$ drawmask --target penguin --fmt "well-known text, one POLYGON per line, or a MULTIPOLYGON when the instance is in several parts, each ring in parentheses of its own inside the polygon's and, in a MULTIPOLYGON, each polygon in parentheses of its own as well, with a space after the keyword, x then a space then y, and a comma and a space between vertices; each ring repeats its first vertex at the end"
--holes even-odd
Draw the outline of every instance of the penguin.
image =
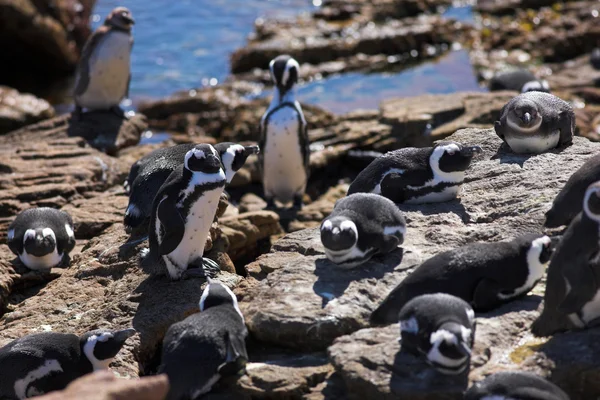
POLYGON ((46 332, 31 334, 15 340, 0 349, 0 399, 23 399, 63 389, 72 381, 84 375, 94 371, 106 369, 123 346, 126 340, 137 332, 133 329, 128 329, 113 331, 98 329, 86 333, 81 336, 66 333, 46 332))
POLYGON ((195 399, 210 391, 212 387, 221 377, 228 376, 243 375, 248 358, 245 341, 248 334, 243 316, 238 306, 237 298, 230 289, 220 283, 210 280, 203 292, 200 301, 200 311, 169 327, 163 342, 161 363, 158 373, 164 373, 169 377, 170 389, 166 400, 195 399))
POLYGON ((589 185, 600 180, 600 155, 596 155, 588 159, 568 180, 564 186, 555 198, 550 209, 545 215, 546 219, 544 225, 549 228, 555 228, 564 225, 568 225, 577 214, 582 211, 582 207, 584 195, 589 185))
MULTIPOLYGON (((125 212, 124 223, 126 231, 130 233, 139 228, 147 229, 151 213, 153 201, 162 184, 169 176, 175 170, 183 164, 187 152, 197 145, 188 143, 155 150, 133 164, 128 177, 123 185, 130 196, 128 205, 125 212)), ((214 145, 220 156, 225 172, 228 185, 237 171, 241 169, 250 155, 259 153, 259 147, 255 145, 249 146, 243 146, 236 143, 225 142, 214 145)))
POLYGON ((259 145, 262 150, 259 160, 261 171, 264 194, 269 209, 275 207, 275 200, 286 205, 293 201, 294 208, 300 208, 310 173, 309 159, 310 154, 307 124, 299 102, 295 101, 295 91, 294 86, 298 80, 299 70, 299 63, 288 55, 280 55, 271 61, 269 66, 272 79, 276 87, 272 100, 260 123, 260 138, 259 145))
POLYGON ((204 277, 219 273, 219 266, 213 261, 202 257, 206 241, 218 207, 219 201, 227 180, 218 151, 210 144, 199 144, 187 152, 183 164, 170 174, 155 196, 152 208, 149 235, 149 251, 143 252, 142 267, 152 274, 168 274, 172 280, 197 276, 204 277))
POLYGON ((468 369, 475 335, 476 323, 473 310, 470 305, 460 298, 444 293, 435 293, 417 296, 404 305, 397 316, 399 321, 401 349, 418 357, 422 357, 440 373, 452 375, 460 374, 468 369))
POLYGON ((525 93, 531 91, 537 91, 549 93, 550 89, 548 82, 545 80, 539 80, 529 71, 525 69, 517 69, 515 70, 511 70, 498 73, 490 80, 489 89, 491 91, 495 91, 510 90, 525 93))
POLYGON ((569 396, 562 390, 552 383, 532 373, 517 371, 506 371, 504 372, 498 372, 487 377, 483 380, 475 383, 465 393, 464 400, 569 400, 569 396))
POLYGON ((495 122, 495 133, 516 153, 531 153, 538 154, 552 149, 570 145, 575 131, 575 115, 571 105, 554 95, 547 93, 535 91, 530 91, 519 95, 510 100, 502 109, 499 120, 495 122))
POLYGON ((538 336, 548 336, 556 332, 574 329, 578 329, 600 325, 600 211, 600 182, 595 182, 586 189, 583 201, 583 210, 571 222, 558 245, 549 267, 545 293, 543 311, 532 326, 532 332, 538 336))
POLYGON ((389 152, 376 159, 361 172, 351 184, 348 190, 348 195, 360 192, 379 194, 397 203, 427 203, 448 201, 456 198, 464 179, 466 169, 468 168, 475 153, 481 152, 481 148, 477 146, 470 147, 454 142, 440 142, 435 147, 415 148, 404 148, 389 152))
POLYGON ((600 48, 595 48, 591 53, 590 58, 590 62, 593 67, 597 70, 600 70, 600 48))
POLYGON ((325 250, 326 257, 331 261, 341 267, 352 268, 360 265, 366 262, 376 255, 391 252, 404 242, 404 236, 406 232, 406 222, 401 212, 392 201, 379 195, 367 193, 356 193, 341 199, 337 201, 331 214, 320 224, 320 237, 325 250))
POLYGON ((76 77, 74 94, 75 108, 74 114, 75 118, 80 118, 83 107, 92 110, 111 110, 119 116, 124 118, 124 114, 119 105, 120 101, 129 95, 129 87, 131 78, 130 67, 130 56, 133 44, 133 38, 131 34, 131 28, 135 22, 129 10, 124 7, 116 7, 111 12, 100 27, 90 36, 83 49, 76 73, 76 77))
POLYGON ((453 250, 442 252, 427 260, 419 266, 395 288, 371 315, 371 322, 374 326, 396 322, 397 313, 410 299, 422 294, 441 292, 456 296, 466 301, 477 311, 488 311, 521 296, 526 295, 544 275, 545 268, 552 255, 552 246, 550 237, 537 234, 526 234, 509 241, 490 243, 471 243, 453 250))
POLYGON ((46 207, 26 209, 18 215, 8 228, 7 240, 10 249, 28 269, 39 271, 49 271, 52 267, 67 266, 70 262, 69 254, 75 246, 76 242, 73 229, 73 222, 71 216, 66 212, 46 207))

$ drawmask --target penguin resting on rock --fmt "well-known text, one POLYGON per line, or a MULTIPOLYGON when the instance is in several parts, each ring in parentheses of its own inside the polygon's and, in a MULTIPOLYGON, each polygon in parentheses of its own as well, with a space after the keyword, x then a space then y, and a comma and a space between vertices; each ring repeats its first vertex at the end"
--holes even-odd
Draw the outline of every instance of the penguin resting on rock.
POLYGON ((403 243, 406 230, 406 225, 403 215, 394 203, 388 199, 379 195, 363 193, 357 193, 341 199, 337 201, 331 214, 322 223, 320 229, 322 243, 325 248, 325 253, 328 259, 341 267, 350 268, 363 264, 376 255, 390 252, 403 243))
POLYGON ((536 321, 532 324, 532 332, 537 336, 549 336, 556 332, 572 329, 600 326, 600 185, 600 181, 588 186, 583 201, 583 210, 573 219, 558 245, 549 267, 545 294, 543 311, 536 321))
POLYGON ((520 94, 512 99, 502 108, 499 120, 495 122, 495 133, 516 153, 528 153, 539 154, 552 149, 570 145, 575 131, 575 115, 571 106, 566 102, 554 95, 537 91, 533 91, 520 94))
POLYGON ((394 323, 401 308, 414 297, 423 294, 441 292, 450 294, 460 298, 469 303, 477 311, 488 311, 512 300, 528 293, 544 275, 546 265, 552 256, 551 238, 537 234, 527 234, 509 241, 490 243, 471 243, 453 250, 442 252, 427 260, 419 266, 395 288, 371 315, 371 323, 375 325, 394 323))
POLYGON ((195 399, 210 391, 213 385, 223 376, 241 375, 245 373, 245 366, 248 360, 245 341, 248 334, 243 316, 238 306, 236 296, 223 284, 210 280, 200 299, 200 311, 173 325, 168 329, 163 343, 162 360, 158 373, 165 373, 169 377, 170 389, 166 400, 195 399))
POLYGON ((352 183, 348 190, 348 195, 361 192, 379 194, 397 203, 427 203, 448 201, 456 198, 464 179, 466 169, 468 168, 475 153, 481 152, 481 148, 477 146, 467 147, 455 142, 440 142, 435 147, 419 148, 404 148, 389 152, 376 159, 361 172, 352 183))
POLYGON ((0 349, 0 399, 23 399, 63 389, 72 381, 86 374, 99 370, 106 369, 123 346, 127 338, 132 336, 137 332, 133 329, 128 329, 113 331, 98 329, 79 336, 72 334, 45 332, 28 335, 15 340, 0 349))
POLYGON ((550 89, 548 82, 545 80, 540 80, 528 70, 524 69, 517 69, 498 73, 490 80, 489 89, 491 91, 497 91, 508 90, 517 91, 523 93, 530 91, 537 91, 549 93, 550 89))
POLYGON ((69 254, 75 246, 76 242, 73 229, 73 222, 69 214, 63 211, 45 207, 26 209, 18 215, 9 227, 7 237, 9 249, 16 255, 26 267, 32 270, 47 271, 54 267, 68 265, 70 261, 69 254))
POLYGON ((473 309, 463 300, 454 296, 443 293, 437 293, 418 296, 409 301, 402 309, 398 316, 401 335, 401 350, 409 352, 418 357, 422 357, 437 370, 442 373, 456 375, 468 370, 475 333, 476 326, 473 309))
POLYGON ((506 372, 498 372, 485 378, 485 379, 476 383, 465 392, 464 400, 507 400, 512 399, 516 400, 520 399, 533 400, 569 400, 569 396, 557 386, 550 382, 534 374, 528 372, 514 371, 506 372))

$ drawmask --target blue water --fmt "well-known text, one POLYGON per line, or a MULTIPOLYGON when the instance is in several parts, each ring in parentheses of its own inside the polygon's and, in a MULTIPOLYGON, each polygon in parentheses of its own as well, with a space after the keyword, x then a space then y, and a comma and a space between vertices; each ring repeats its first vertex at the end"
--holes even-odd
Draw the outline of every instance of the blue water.
MULTIPOLYGON (((308 12, 315 8, 309 0, 133 0, 127 1, 99 0, 96 6, 93 23, 94 28, 100 25, 113 7, 120 5, 128 6, 136 21, 134 28, 135 42, 132 55, 132 79, 130 91, 134 107, 139 101, 164 97, 178 91, 219 83, 229 75, 229 57, 232 52, 246 43, 248 35, 253 31, 255 19, 259 17, 292 17, 301 12, 308 12)), ((465 50, 451 52, 433 61, 395 73, 377 73, 373 74, 349 73, 307 83, 298 88, 298 99, 305 102, 320 105, 336 113, 343 113, 359 108, 376 108, 380 101, 385 98, 432 93, 446 93, 469 90, 480 90, 465 50)), ((449 8, 444 15, 466 22, 472 22, 471 7, 449 8)))

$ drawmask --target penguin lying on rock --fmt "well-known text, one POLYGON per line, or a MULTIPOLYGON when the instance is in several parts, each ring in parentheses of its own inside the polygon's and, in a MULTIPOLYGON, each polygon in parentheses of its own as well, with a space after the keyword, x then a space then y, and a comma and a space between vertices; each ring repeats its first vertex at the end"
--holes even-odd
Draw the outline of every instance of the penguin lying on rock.
POLYGON ((495 122, 495 133, 516 153, 528 153, 539 154, 555 148, 571 145, 575 130, 575 115, 571 105, 554 95, 536 91, 521 94, 513 98, 502 108, 499 120, 495 122))
POLYGON ((569 400, 569 396, 557 386, 550 382, 534 374, 528 372, 512 371, 506 372, 499 372, 489 376, 469 388, 465 394, 464 400, 508 400, 512 399, 517 400, 521 399, 532 400, 569 400))
POLYGON ((532 326, 532 332, 538 336, 547 336, 560 331, 579 328, 591 327, 600 325, 600 185, 600 181, 588 186, 583 201, 583 210, 573 219, 558 245, 549 267, 544 302, 544 307, 541 314, 532 326))
POLYGON ((409 301, 401 310, 398 316, 401 335, 401 349, 418 357, 422 357, 437 370, 445 374, 459 374, 468 369, 475 333, 475 321, 473 309, 463 300, 454 296, 443 293, 437 293, 418 296, 409 301))
POLYGON ((477 146, 470 147, 454 142, 440 142, 435 147, 417 148, 404 148, 389 152, 376 159, 355 178, 348 190, 348 195, 360 192, 379 194, 397 203, 427 203, 448 201, 456 198, 464 179, 466 169, 468 168, 475 153, 481 152, 481 148, 477 146))
POLYGON ((63 211, 45 207, 27 209, 20 213, 9 226, 7 238, 10 250, 17 255, 23 264, 31 270, 48 271, 54 267, 68 265, 70 261, 69 254, 75 246, 76 242, 73 229, 73 222, 69 214, 63 211))
POLYGON ((508 90, 517 91, 523 93, 531 91, 537 91, 549 93, 550 89, 548 82, 545 80, 540 80, 528 70, 524 69, 517 69, 515 70, 505 71, 497 74, 490 80, 489 89, 491 91, 497 91, 508 90))
POLYGON ((213 385, 223 376, 240 375, 245 372, 245 366, 248 359, 245 342, 248 333, 245 325, 244 318, 238 306, 236 296, 223 284, 209 280, 209 283, 204 290, 200 300, 200 313, 193 314, 182 321, 172 325, 167 331, 163 344, 161 365, 158 373, 166 373, 169 378, 170 388, 167 400, 195 399, 210 391, 213 385))
POLYGON ((477 311, 488 311, 529 292, 543 276, 545 268, 552 254, 551 241, 549 237, 536 234, 528 234, 509 241, 492 243, 472 243, 453 250, 442 252, 427 260, 419 266, 395 288, 371 315, 371 323, 376 325, 394 323, 401 308, 414 297, 423 294, 441 292, 456 296, 468 302, 477 311))
POLYGON ((321 238, 328 259, 342 267, 351 268, 366 262, 375 255, 391 252, 403 243, 406 230, 406 225, 403 215, 394 203, 388 199, 379 195, 363 193, 356 193, 341 199, 337 201, 330 216, 323 221, 320 228, 321 238))
MULTIPOLYGON (((147 229, 151 213, 153 200, 161 186, 173 171, 183 164, 186 153, 195 147, 195 144, 181 144, 174 146, 155 150, 133 164, 128 177, 125 183, 125 187, 130 194, 129 202, 125 214, 124 223, 127 232, 131 232, 135 229, 140 228, 147 229)), ((241 169, 250 155, 259 153, 259 146, 243 146, 239 144, 228 142, 223 142, 213 146, 219 152, 228 184, 232 180, 236 172, 241 169)))
POLYGON ((98 329, 79 336, 72 334, 49 332, 31 334, 15 340, 0 349, 0 399, 23 399, 63 389, 72 381, 84 375, 97 370, 106 369, 123 346, 126 340, 137 332, 133 329, 127 329, 116 331, 98 329))

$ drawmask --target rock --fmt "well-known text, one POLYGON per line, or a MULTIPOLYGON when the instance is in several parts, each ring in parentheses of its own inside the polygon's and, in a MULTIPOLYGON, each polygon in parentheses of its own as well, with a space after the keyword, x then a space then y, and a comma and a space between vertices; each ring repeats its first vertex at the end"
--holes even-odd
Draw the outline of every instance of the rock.
POLYGON ((114 156, 120 149, 137 145, 142 134, 148 127, 145 116, 138 114, 128 119, 121 118, 111 112, 103 111, 85 112, 79 121, 75 120, 68 114, 22 128, 7 135, 1 142, 11 142, 18 138, 22 140, 27 139, 35 141, 73 137, 82 137, 93 147, 114 156))
MULTIPOLYGON (((554 72, 547 79, 552 89, 575 89, 588 88, 593 89, 597 82, 600 82, 600 70, 594 69, 590 63, 590 57, 588 53, 575 59, 564 62, 553 68, 554 72)), ((595 101, 595 103, 600 103, 600 101, 595 101)))
POLYGON ((138 379, 118 379, 111 371, 99 371, 82 377, 69 384, 66 389, 37 397, 41 400, 77 400, 81 399, 92 400, 164 400, 168 392, 169 384, 167 376, 163 374, 157 376, 145 377, 138 379))
POLYGON ((54 108, 46 101, 38 98, 31 94, 21 93, 14 89, 4 86, 0 86, 0 134, 6 133, 24 126, 46 119, 54 117, 55 113, 54 108))
POLYGON ((3 62, 0 71, 4 82, 31 86, 37 84, 49 85, 56 76, 64 77, 74 70, 80 55, 80 51, 90 33, 89 20, 96 0, 69 1, 21 0, 0 2, 0 52, 3 56, 3 62))
POLYGON ((537 9, 543 7, 550 7, 556 3, 552 0, 511 0, 507 1, 499 0, 480 0, 476 3, 475 8, 479 12, 500 15, 509 14, 513 14, 520 9, 537 9))
POLYGON ((128 203, 128 198, 125 194, 122 189, 115 193, 114 189, 104 193, 88 193, 85 199, 78 199, 71 202, 61 209, 67 212, 72 216, 74 223, 74 230, 75 234, 78 239, 90 239, 100 234, 107 228, 114 224, 123 222, 124 211, 128 203))

